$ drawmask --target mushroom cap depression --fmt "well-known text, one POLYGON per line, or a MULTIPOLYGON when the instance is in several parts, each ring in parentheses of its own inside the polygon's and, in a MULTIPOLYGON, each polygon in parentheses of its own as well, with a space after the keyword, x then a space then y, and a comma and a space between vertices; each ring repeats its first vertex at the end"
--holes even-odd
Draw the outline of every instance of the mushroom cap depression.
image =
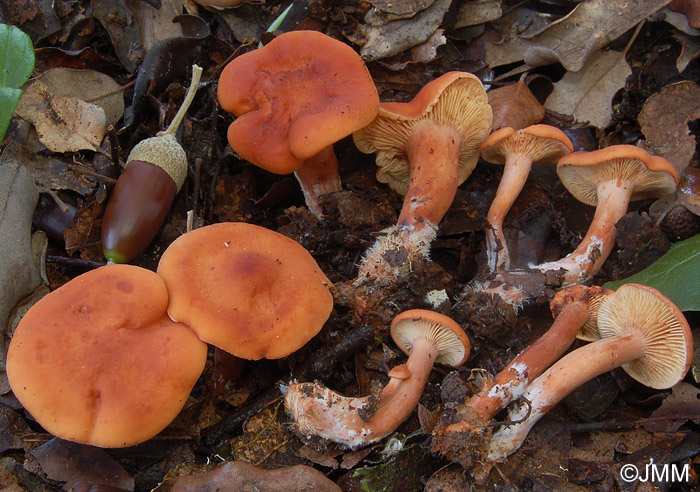
POLYGON ((375 85, 362 59, 350 46, 316 31, 292 31, 280 35, 263 47, 239 56, 230 62, 223 70, 218 83, 218 99, 223 109, 238 116, 228 129, 228 140, 233 150, 246 160, 273 173, 282 174, 292 173, 302 165, 303 161, 312 157, 328 146, 370 123, 377 114, 379 99, 375 85))
POLYGON ((693 358, 693 346, 691 330, 684 316, 674 303, 655 289, 639 284, 623 284, 614 294, 606 296, 600 305, 598 313, 598 327, 601 337, 607 337, 633 330, 640 332, 646 338, 647 348, 643 357, 622 366, 629 375, 644 385, 656 389, 666 389, 673 386, 685 377, 693 358))
POLYGON ((670 162, 661 157, 651 155, 643 149, 630 145, 617 145, 590 152, 575 152, 560 158, 557 167, 557 174, 566 188, 576 199, 588 205, 596 206, 598 202, 597 187, 599 183, 612 180, 618 181, 625 180, 633 182, 635 187, 631 197, 631 201, 663 196, 675 192, 678 181, 678 173, 670 162))
POLYGON ((156 435, 174 419, 183 407, 206 362, 207 348, 187 326, 172 321, 167 317, 168 294, 163 280, 152 271, 129 265, 108 265, 78 276, 44 297, 29 310, 20 322, 11 341, 7 358, 7 373, 13 391, 26 410, 49 432, 61 438, 102 447, 121 447, 135 445, 156 435))
POLYGON ((262 227, 246 223, 226 222, 206 226, 184 234, 173 242, 162 255, 157 271, 164 279, 170 294, 168 313, 172 319, 187 324, 205 341, 238 357, 250 360, 281 358, 297 350, 320 331, 332 311, 333 299, 329 288, 331 284, 308 251, 292 239, 262 227))
POLYGON ((573 151, 573 145, 569 138, 560 130, 549 125, 537 124, 518 130, 508 127, 502 128, 492 132, 481 145, 480 149, 482 158, 488 162, 496 164, 504 165, 508 154, 525 155, 531 159, 533 165, 555 163, 563 156, 573 151))
POLYGON ((483 85, 477 77, 469 73, 461 72, 449 72, 432 81, 422 88, 412 101, 405 103, 390 102, 380 104, 379 114, 369 125, 353 134, 353 139, 359 150, 365 153, 376 152, 377 180, 388 185, 399 194, 405 195, 408 189, 409 169, 408 157, 405 148, 414 128, 429 120, 435 124, 454 127, 461 137, 459 157, 459 184, 463 183, 472 172, 479 158, 479 146, 489 134, 491 127, 492 114, 483 85))
POLYGON ((392 321, 390 329, 391 335, 394 341, 403 352, 409 355, 415 340, 419 338, 426 338, 432 341, 439 350, 439 354, 435 361, 444 365, 459 366, 466 361, 470 353, 470 342, 460 325, 449 317, 433 311, 420 309, 414 309, 405 311, 397 315, 392 321))

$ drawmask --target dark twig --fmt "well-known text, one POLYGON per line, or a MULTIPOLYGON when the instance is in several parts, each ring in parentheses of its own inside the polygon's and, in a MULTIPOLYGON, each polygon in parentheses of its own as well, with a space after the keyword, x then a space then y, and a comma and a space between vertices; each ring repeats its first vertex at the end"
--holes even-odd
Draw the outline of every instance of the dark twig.
MULTIPOLYGON (((319 350, 302 365, 294 376, 301 380, 307 380, 331 373, 337 362, 346 359, 372 342, 375 332, 369 327, 361 325, 347 331, 339 343, 333 346, 319 350)), ((281 396, 280 388, 277 384, 260 395, 249 404, 230 414, 216 424, 203 430, 201 438, 201 444, 210 451, 217 448, 222 442, 238 431, 246 420, 281 396)))

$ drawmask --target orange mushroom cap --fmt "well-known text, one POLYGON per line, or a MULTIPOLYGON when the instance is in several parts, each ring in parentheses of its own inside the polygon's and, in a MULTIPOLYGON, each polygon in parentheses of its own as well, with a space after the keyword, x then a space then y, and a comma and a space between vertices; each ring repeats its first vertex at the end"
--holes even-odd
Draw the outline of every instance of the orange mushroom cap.
POLYGON ((218 98, 222 108, 239 117, 229 126, 228 137, 230 145, 242 158, 273 173, 288 174, 298 169, 302 163, 333 143, 370 123, 377 114, 379 99, 373 80, 359 55, 347 45, 317 31, 292 31, 280 35, 264 47, 237 57, 225 67, 219 79, 218 98))
POLYGON ((173 319, 187 324, 205 341, 238 357, 250 360, 281 358, 297 350, 320 331, 332 311, 333 299, 329 287, 331 283, 322 272, 309 252, 296 242, 280 234, 256 225, 229 222, 210 225, 184 234, 172 243, 162 255, 157 271, 164 279, 170 294, 169 315, 173 319))
POLYGON ((459 324, 450 317, 430 310, 418 309, 411 309, 398 314, 392 321, 390 328, 392 339, 403 352, 409 355, 416 340, 420 338, 426 338, 436 345, 439 354, 436 358, 435 362, 456 367, 462 365, 469 357, 471 346, 469 339, 459 324))
POLYGON ((615 145, 591 152, 574 152, 563 157, 558 161, 557 170, 560 179, 569 192, 580 201, 591 206, 596 206, 598 202, 597 191, 598 183, 611 180, 627 180, 636 183, 631 197, 631 201, 663 196, 675 192, 679 180, 678 173, 669 161, 661 157, 651 155, 643 149, 632 145, 615 145))
POLYGON ((543 164, 551 164, 556 162, 565 155, 573 151, 573 144, 564 132, 552 126, 544 124, 536 124, 520 130, 515 130, 509 127, 505 127, 492 132, 481 145, 480 149, 482 158, 491 163, 504 165, 508 154, 523 154, 532 159, 532 165, 543 164))
POLYGON ((204 367, 208 349, 187 326, 171 321, 166 314, 168 294, 163 280, 154 272, 131 265, 108 265, 81 275, 45 296, 29 310, 20 322, 11 341, 7 358, 7 375, 14 393, 25 408, 47 431, 61 438, 102 447, 121 447, 134 445, 155 436, 177 416, 204 367))

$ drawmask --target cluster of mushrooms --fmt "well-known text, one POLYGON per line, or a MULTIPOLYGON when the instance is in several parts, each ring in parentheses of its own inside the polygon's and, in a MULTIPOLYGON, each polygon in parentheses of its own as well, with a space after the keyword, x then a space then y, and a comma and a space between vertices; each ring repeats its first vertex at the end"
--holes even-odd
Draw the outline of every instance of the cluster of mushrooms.
MULTIPOLYGON (((523 289, 518 280, 534 273, 546 276, 558 291, 550 305, 555 318, 550 330, 436 426, 431 449, 472 470, 487 470, 490 463, 515 452, 537 420, 574 388, 597 375, 621 365, 632 377, 652 388, 670 388, 684 377, 692 359, 692 342, 688 322, 668 298, 647 286, 628 284, 615 291, 585 285, 602 265, 614 245, 614 225, 633 200, 668 194, 676 189, 679 175, 669 162, 634 146, 618 145, 591 152, 573 152, 573 144, 560 129, 540 124, 492 131, 492 111, 482 83, 472 74, 452 71, 427 84, 409 103, 381 103, 368 69, 352 48, 316 31, 296 31, 282 34, 262 48, 237 57, 224 68, 218 84, 220 107, 236 116, 227 133, 232 149, 242 158, 275 174, 295 173, 311 213, 322 218, 319 196, 342 189, 333 144, 350 134, 361 152, 376 153, 377 179, 405 197, 397 224, 383 231, 363 257, 353 287, 381 289, 429 258, 430 244, 461 183, 467 179, 480 158, 504 165, 503 176, 487 216, 486 245, 488 271, 465 288, 463 297, 481 291, 518 306, 541 294, 523 289), (524 185, 532 164, 554 164, 565 187, 580 201, 597 207, 590 229, 575 251, 558 261, 512 269, 502 222, 524 185), (510 422, 493 432, 492 418, 507 408, 510 422), (565 354, 577 336, 592 343, 565 354)), ((7 375, 18 400, 46 430, 65 439, 106 447, 131 446, 155 436, 176 417, 204 368, 208 344, 239 359, 284 358, 318 334, 333 310, 333 286, 304 247, 278 233, 247 223, 218 223, 187 232, 165 249, 156 272, 130 265, 108 265, 79 276, 41 299, 22 319, 12 339, 7 359, 7 375)), ((470 342, 460 325, 434 310, 413 309, 398 314, 391 323, 390 335, 409 360, 388 372, 389 380, 378 395, 348 398, 314 382, 294 382, 283 386, 285 407, 298 434, 324 438, 353 450, 388 436, 415 410, 435 363, 457 366, 469 359, 470 342)))

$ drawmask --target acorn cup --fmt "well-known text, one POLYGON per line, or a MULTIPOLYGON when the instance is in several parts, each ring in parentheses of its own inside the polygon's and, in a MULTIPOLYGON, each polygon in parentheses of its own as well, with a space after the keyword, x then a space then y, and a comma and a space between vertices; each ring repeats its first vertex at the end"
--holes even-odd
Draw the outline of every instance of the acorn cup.
POLYGON ((117 181, 105 211, 102 227, 102 237, 103 253, 109 263, 128 263, 146 249, 152 241, 165 220, 174 199, 182 186, 187 175, 188 163, 185 151, 175 138, 175 134, 196 93, 202 71, 199 66, 193 65, 192 79, 184 101, 167 129, 150 138, 141 141, 132 150, 128 157, 124 170, 117 181))

